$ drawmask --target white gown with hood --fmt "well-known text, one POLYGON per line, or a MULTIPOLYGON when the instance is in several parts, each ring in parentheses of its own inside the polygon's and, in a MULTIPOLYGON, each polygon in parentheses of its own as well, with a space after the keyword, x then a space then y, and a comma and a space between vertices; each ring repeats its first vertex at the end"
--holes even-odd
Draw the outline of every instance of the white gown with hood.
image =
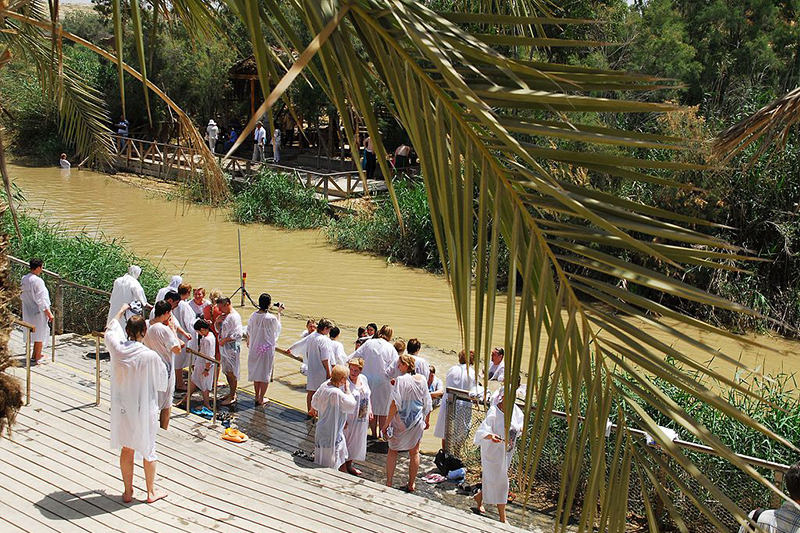
POLYGON ((43 280, 38 276, 32 273, 28 273, 21 279, 21 297, 23 321, 35 326, 35 330, 31 335, 31 342, 43 342, 43 347, 47 347, 50 336, 49 321, 44 311, 50 308, 51 304, 48 291, 43 280))
POLYGON ((483 504, 506 504, 508 499, 509 485, 508 470, 511 464, 515 444, 521 433, 524 422, 524 417, 520 408, 514 405, 507 442, 505 432, 505 414, 495 404, 489 410, 485 419, 476 432, 473 443, 480 446, 481 452, 482 482, 483 504), (505 440, 498 443, 493 442, 485 437, 491 434, 496 434, 505 440))
MULTIPOLYGON (((475 392, 476 388, 475 370, 473 366, 468 369, 466 364, 461 364, 451 367, 448 371, 445 380, 445 387, 470 391, 471 395, 475 392)), ((454 423, 462 424, 462 427, 454 427, 454 433, 460 435, 469 429, 469 425, 471 420, 471 411, 472 407, 470 402, 461 400, 457 400, 455 406, 456 413, 454 423)), ((445 439, 445 434, 448 407, 447 402, 447 394, 442 397, 441 406, 434 432, 436 438, 445 439)))
MULTIPOLYGON (((147 299, 143 289, 138 279, 142 271, 141 268, 135 265, 131 265, 126 274, 118 278, 114 282, 110 300, 110 304, 107 322, 110 322, 116 315, 124 304, 129 304, 134 301, 138 301, 143 304, 147 304, 147 299)), ((120 320, 123 332, 128 319, 123 316, 120 320)))
POLYGON ((315 434, 315 463, 325 467, 337 469, 348 459, 348 451, 344 434, 344 428, 347 416, 355 411, 358 406, 356 401, 352 394, 348 393, 326 381, 319 388, 312 397, 311 405, 318 413, 319 418, 316 425, 315 434))
POLYGON ((179 354, 175 355, 175 370, 189 366, 189 357, 186 351, 186 346, 195 347, 197 346, 197 333, 194 329, 194 324, 197 318, 194 312, 186 300, 181 300, 176 308, 172 312, 173 317, 184 331, 191 336, 190 340, 186 341, 186 344, 179 354))
POLYGON ((167 390, 167 372, 161 358, 157 353, 138 342, 128 340, 118 320, 114 319, 108 325, 105 334, 105 345, 110 354, 110 373, 111 417, 110 445, 112 449, 129 448, 136 452, 136 459, 143 458, 148 461, 157 461, 156 448, 156 436, 159 425, 160 408, 158 404, 158 393, 167 390))
POLYGON ((282 327, 277 317, 268 312, 257 311, 252 314, 248 322, 247 328, 249 349, 248 354, 248 377, 250 381, 259 382, 270 382, 275 358, 275 350, 282 327))
POLYGON ((362 461, 366 459, 367 435, 369 427, 369 418, 372 413, 370 399, 371 392, 367 380, 362 374, 358 376, 357 383, 349 382, 349 386, 354 398, 357 403, 357 409, 352 413, 347 415, 346 424, 344 429, 344 433, 348 454, 348 460, 362 461))

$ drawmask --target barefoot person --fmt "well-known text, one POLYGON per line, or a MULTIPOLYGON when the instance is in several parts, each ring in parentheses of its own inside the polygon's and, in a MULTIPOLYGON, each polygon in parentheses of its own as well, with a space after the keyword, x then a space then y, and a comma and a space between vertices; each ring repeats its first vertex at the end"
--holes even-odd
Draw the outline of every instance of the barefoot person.
POLYGON ((259 296, 259 310, 253 313, 248 321, 247 332, 247 340, 249 349, 248 358, 248 377, 254 382, 255 400, 255 405, 260 406, 270 401, 265 398, 273 370, 275 355, 275 350, 281 330, 281 314, 283 310, 282 306, 277 307, 277 316, 269 312, 271 305, 271 295, 264 293, 259 296))
POLYGON ((164 492, 156 490, 154 484, 156 469, 156 439, 159 415, 158 393, 167 390, 167 371, 159 354, 140 343, 146 334, 147 326, 143 317, 134 314, 127 322, 123 332, 120 321, 128 307, 125 303, 108 323, 105 334, 105 345, 111 356, 110 364, 111 428, 110 437, 112 449, 120 449, 120 465, 124 486, 123 501, 128 504, 133 498, 134 460, 142 457, 147 491, 147 502, 152 503, 166 496, 164 492))
POLYGON ((178 339, 176 333, 170 326, 172 306, 171 302, 163 300, 155 303, 154 309, 154 317, 149 321, 146 334, 142 342, 148 348, 156 352, 161 358, 167 371, 168 381, 166 391, 158 393, 158 400, 160 411, 160 425, 162 429, 168 429, 175 386, 175 377, 174 358, 181 352, 183 345, 178 339))
POLYGON ((312 408, 320 415, 315 430, 315 463, 325 467, 339 469, 348 458, 348 452, 344 434, 344 428, 348 414, 354 412, 358 406, 348 384, 348 369, 343 366, 335 366, 331 372, 331 378, 322 384, 313 395, 311 402, 312 408))
MULTIPOLYGON (((187 336, 187 345, 197 346, 194 340, 197 336, 193 326, 197 318, 194 311, 188 302, 192 291, 191 285, 183 283, 178 287, 177 291, 179 298, 178 306, 173 310, 173 314, 178 326, 184 331, 187 336)), ((175 358, 176 390, 182 391, 186 391, 186 383, 183 377, 183 369, 189 365, 189 355, 184 346, 180 353, 175 358)))
MULTIPOLYGON (((377 437, 377 430, 378 426, 382 427, 388 413, 391 393, 391 385, 390 380, 396 375, 398 355, 391 341, 393 334, 392 328, 387 325, 383 325, 378 333, 378 338, 369 339, 353 353, 351 357, 362 357, 365 362, 363 372, 368 381, 371 391, 371 401, 374 417, 370 424, 372 431, 373 437, 377 437)), ((367 328, 368 333, 373 324, 369 324, 367 328)))
POLYGON ((388 415, 382 427, 382 432, 386 433, 389 428, 389 449, 387 457, 387 486, 392 487, 393 477, 399 451, 409 451, 409 479, 403 490, 407 492, 414 492, 416 478, 420 463, 419 448, 423 433, 429 426, 429 415, 432 410, 432 403, 426 380, 423 376, 414 374, 415 361, 412 355, 404 354, 399 357, 398 368, 401 375, 396 378, 391 397, 391 403, 388 415))
POLYGON ((366 457, 367 437, 369 422, 373 417, 370 401, 370 390, 366 377, 361 374, 364 364, 363 358, 354 358, 349 361, 349 386, 357 405, 357 409, 347 417, 344 434, 348 452, 348 458, 341 470, 357 476, 363 473, 352 465, 352 461, 364 461, 366 457))
POLYGON ((476 432, 473 442, 481 448, 482 488, 474 497, 477 505, 474 511, 480 514, 485 512, 484 504, 492 504, 497 506, 501 523, 506 521, 505 509, 508 499, 509 485, 508 470, 510 466, 516 441, 522 430, 524 419, 521 409, 514 404, 513 400, 506 402, 503 393, 504 389, 500 389, 501 393, 497 404, 490 408, 485 419, 476 432), (505 409, 513 409, 507 439, 505 431, 505 409))
POLYGON ((316 330, 290 346, 287 350, 287 354, 298 353, 304 355, 307 366, 306 376, 307 380, 307 405, 309 418, 317 415, 312 406, 312 398, 317 390, 330 378, 332 366, 330 362, 333 358, 333 348, 330 340, 327 336, 332 328, 332 322, 322 317, 316 325, 316 330))
POLYGON ((217 299, 217 306, 222 314, 218 317, 219 325, 217 329, 220 335, 219 342, 221 359, 220 363, 221 371, 226 377, 229 387, 229 393, 220 403, 225 406, 233 404, 237 401, 237 390, 240 373, 240 349, 243 332, 241 317, 237 311, 232 308, 231 301, 227 296, 217 299))
MULTIPOLYGON (((193 388, 201 392, 204 407, 211 409, 210 398, 210 392, 213 387, 214 374, 211 362, 195 356, 193 371, 191 377, 193 388)), ((215 358, 216 340, 211 330, 210 324, 205 319, 198 319, 193 326, 197 334, 197 351, 200 353, 213 360, 215 358)), ((191 399, 187 397, 187 402, 191 405, 191 399)))
POLYGON ((35 330, 31 335, 31 340, 34 344, 33 357, 33 362, 38 363, 43 357, 43 348, 50 336, 49 324, 53 319, 53 314, 50 309, 51 304, 49 294, 44 282, 40 277, 43 270, 43 261, 39 259, 34 259, 29 262, 29 273, 24 276, 21 281, 21 297, 23 321, 35 326, 35 330))

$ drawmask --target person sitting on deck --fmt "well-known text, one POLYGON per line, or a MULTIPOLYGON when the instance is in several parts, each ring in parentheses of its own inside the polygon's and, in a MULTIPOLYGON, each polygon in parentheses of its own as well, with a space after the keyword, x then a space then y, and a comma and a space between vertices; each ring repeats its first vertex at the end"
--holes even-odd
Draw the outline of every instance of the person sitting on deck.
POLYGON ((358 404, 351 391, 348 380, 348 369, 343 366, 335 366, 331 372, 330 379, 324 382, 314 393, 311 400, 311 407, 320 415, 315 430, 315 463, 325 467, 339 469, 348 460, 348 451, 344 434, 344 428, 348 415, 352 413, 358 408, 358 404))
MULTIPOLYGON (((800 533, 800 461, 791 466, 784 476, 784 483, 791 500, 783 503, 780 508, 772 510, 754 510, 747 516, 755 521, 760 530, 769 533, 800 533)), ((739 533, 745 533, 756 530, 748 524, 744 524, 739 528, 739 533)))
POLYGON ((143 461, 147 493, 147 503, 152 503, 167 496, 164 492, 156 490, 154 485, 156 470, 156 438, 159 414, 158 393, 167 390, 167 372, 161 358, 158 354, 141 343, 146 334, 147 326, 143 317, 135 315, 128 320, 124 332, 120 320, 129 308, 127 302, 113 315, 106 328, 104 342, 110 354, 110 394, 111 398, 110 419, 110 433, 111 449, 121 449, 119 461, 124 487, 123 502, 130 503, 133 498, 134 459, 141 457, 143 461))

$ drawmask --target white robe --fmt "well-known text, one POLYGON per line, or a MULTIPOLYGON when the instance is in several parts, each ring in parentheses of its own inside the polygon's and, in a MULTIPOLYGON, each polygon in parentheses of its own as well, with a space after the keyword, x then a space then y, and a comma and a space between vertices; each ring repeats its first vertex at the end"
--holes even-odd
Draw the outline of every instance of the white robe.
MULTIPOLYGON (((435 376, 428 387, 430 393, 438 392, 444 388, 442 380, 435 376)), ((433 407, 435 408, 439 406, 441 402, 442 398, 438 398, 432 399, 433 407)))
POLYGON ((357 407, 355 411, 347 416, 344 432, 348 455, 348 460, 362 461, 366 459, 367 435, 369 427, 369 418, 372 413, 370 401, 370 389, 366 377, 360 374, 356 383, 350 381, 349 386, 354 398, 357 403, 357 407))
POLYGON ((514 404, 509 432, 507 441, 505 433, 505 414, 496 405, 490 408, 485 419, 475 433, 474 443, 481 447, 482 486, 483 504, 506 504, 508 499, 509 485, 508 470, 511 464, 515 444, 523 428, 524 418, 522 411, 514 404), (484 437, 491 434, 495 434, 505 439, 497 444, 484 437))
MULTIPOLYGON (((194 328, 194 324, 197 319, 194 312, 186 300, 181 300, 176 308, 171 312, 178 325, 192 338, 186 342, 186 346, 197 346, 196 340, 197 334, 194 328)), ((189 366, 189 357, 184 346, 179 354, 175 356, 175 369, 181 369, 189 366)))
POLYGON ((145 346, 154 351, 160 356, 167 371, 168 379, 166 391, 159 392, 158 399, 160 409, 166 409, 171 407, 175 388, 175 370, 174 363, 175 355, 172 348, 180 347, 180 343, 172 329, 167 325, 160 323, 149 324, 146 334, 142 342, 145 346))
POLYGON ((49 309, 51 305, 49 294, 44 282, 40 277, 32 273, 29 273, 22 277, 21 286, 22 320, 34 326, 35 330, 31 335, 31 342, 42 342, 45 347, 50 337, 49 321, 44 311, 49 309))
POLYGON ((390 380, 396 375, 398 355, 392 344, 381 338, 372 338, 361 345, 350 357, 362 357, 365 361, 363 371, 367 379, 372 393, 371 399, 373 412, 376 416, 388 416, 391 391, 390 380))
POLYGON ((429 365, 425 358, 424 358, 419 355, 414 355, 415 365, 415 374, 423 376, 427 382, 430 372, 429 365))
POLYGON ((157 294, 155 302, 162 301, 165 297, 168 292, 172 291, 177 292, 178 288, 182 282, 182 277, 178 275, 174 275, 171 280, 168 286, 160 289, 157 294))
POLYGON ((248 379, 255 382, 270 382, 274 365, 275 351, 282 327, 280 322, 276 316, 268 312, 258 312, 253 313, 249 319, 247 328, 249 349, 248 358, 248 379))
POLYGON ((338 469, 348 458, 348 452, 343 430, 348 414, 353 413, 357 408, 357 403, 352 394, 346 393, 338 387, 334 386, 328 381, 321 385, 312 397, 311 407, 318 411, 319 415, 315 431, 315 463, 325 467, 338 469))
POLYGON ((502 361, 497 365, 491 363, 488 370, 488 380, 493 381, 504 382, 504 361, 502 361))
POLYGON ((329 369, 331 368, 330 364, 333 357, 333 349, 330 339, 316 331, 294 343, 289 349, 293 353, 298 353, 304 355, 307 367, 306 372, 307 382, 306 391, 316 391, 327 381, 328 377, 322 362, 328 361, 329 369))
MULTIPOLYGON (((448 370, 445 380, 445 384, 446 388, 453 388, 471 391, 471 393, 476 386, 474 367, 467 368, 466 364, 455 365, 448 370)), ((453 430, 454 434, 461 437, 468 431, 471 420, 471 403, 467 401, 457 400, 455 406, 456 410, 453 430), (457 428, 455 424, 460 424, 457 428)), ((447 416, 448 407, 445 394, 443 399, 434 432, 435 437, 442 439, 445 438, 447 416)))
MULTIPOLYGON (((138 266, 132 265, 126 274, 116 279, 114 282, 110 298, 110 304, 107 322, 110 322, 116 315, 124 304, 129 304, 134 301, 138 301, 143 304, 147 304, 147 300, 143 289, 138 280, 141 270, 138 266)), ((124 332, 127 319, 123 316, 120 321, 124 332)))
POLYGON ((220 366, 223 374, 233 373, 238 381, 240 377, 240 358, 241 342, 243 335, 243 328, 240 314, 233 308, 220 325, 219 337, 222 338, 230 337, 232 339, 224 345, 220 345, 220 366))
POLYGON ((413 449, 422 438, 426 422, 426 418, 432 409, 432 403, 426 380, 421 376, 405 374, 398 377, 392 390, 391 400, 397 407, 397 413, 390 422, 393 432, 392 436, 389 440, 389 449, 399 451, 405 451, 413 449))
POLYGON ((336 365, 348 366, 348 358, 343 344, 337 340, 331 340, 331 344, 333 349, 333 356, 332 361, 328 361, 331 363, 331 368, 336 365))
POLYGON ((110 366, 111 380, 110 388, 111 402, 111 416, 110 445, 112 449, 129 448, 135 450, 137 459, 141 457, 148 461, 157 461, 156 448, 156 437, 159 421, 158 393, 167 389, 167 373, 161 358, 157 353, 138 342, 127 340, 118 320, 114 319, 108 324, 105 336, 105 345, 111 356, 110 366))
POLYGON ((202 304, 198 305, 193 299, 187 301, 189 305, 194 312, 197 318, 203 318, 205 306, 206 307, 210 305, 210 303, 208 300, 204 300, 202 304))
MULTIPOLYGON (((209 362, 199 357, 194 356, 194 367, 191 378, 192 381, 200 391, 210 391, 213 387, 213 381, 215 373, 214 367, 212 364, 207 375, 203 376, 206 366, 209 362)), ((204 337, 197 336, 196 345, 199 341, 199 345, 195 350, 212 359, 215 359, 216 345, 216 339, 213 333, 210 332, 204 337)))

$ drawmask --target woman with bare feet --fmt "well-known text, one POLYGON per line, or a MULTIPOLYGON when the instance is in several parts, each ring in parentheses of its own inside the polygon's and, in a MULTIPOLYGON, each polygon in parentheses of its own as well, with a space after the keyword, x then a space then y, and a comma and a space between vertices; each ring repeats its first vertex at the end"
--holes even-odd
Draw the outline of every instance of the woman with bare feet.
POLYGON ((142 457, 147 490, 147 502, 152 503, 167 496, 165 492, 156 490, 154 484, 156 469, 156 435, 159 423, 159 413, 158 392, 166 391, 168 378, 166 368, 158 354, 142 344, 147 328, 144 318, 136 314, 127 320, 124 333, 120 321, 129 306, 125 303, 109 322, 105 334, 105 344, 111 356, 111 448, 120 450, 120 466, 124 485, 123 502, 130 503, 133 497, 133 483, 134 459, 142 457))
POLYGON ((344 434, 348 452, 348 459, 340 470, 357 476, 363 473, 352 465, 353 461, 363 461, 366 457, 367 436, 369 424, 373 417, 370 400, 371 392, 366 377, 361 374, 364 364, 364 360, 360 358, 354 358, 349 361, 349 386, 357 405, 356 410, 347 416, 344 434))
POLYGON ((265 398, 272 375, 275 356, 275 350, 281 330, 281 313, 283 309, 282 304, 276 307, 277 314, 273 315, 268 311, 272 305, 271 296, 264 292, 259 298, 259 310, 253 313, 248 321, 247 332, 247 342, 249 347, 248 362, 248 376, 254 382, 255 400, 255 405, 260 406, 269 402, 269 398, 265 398))
POLYGON ((389 442, 389 451, 387 457, 387 486, 391 487, 398 454, 402 451, 409 451, 409 479, 403 490, 407 492, 414 492, 416 477, 420 464, 419 449, 424 430, 429 427, 429 415, 432 410, 432 403, 426 380, 423 376, 414 374, 415 361, 412 355, 404 354, 399 357, 398 368, 401 375, 395 380, 395 384, 391 392, 391 403, 386 421, 381 427, 382 433, 387 434, 389 442))

